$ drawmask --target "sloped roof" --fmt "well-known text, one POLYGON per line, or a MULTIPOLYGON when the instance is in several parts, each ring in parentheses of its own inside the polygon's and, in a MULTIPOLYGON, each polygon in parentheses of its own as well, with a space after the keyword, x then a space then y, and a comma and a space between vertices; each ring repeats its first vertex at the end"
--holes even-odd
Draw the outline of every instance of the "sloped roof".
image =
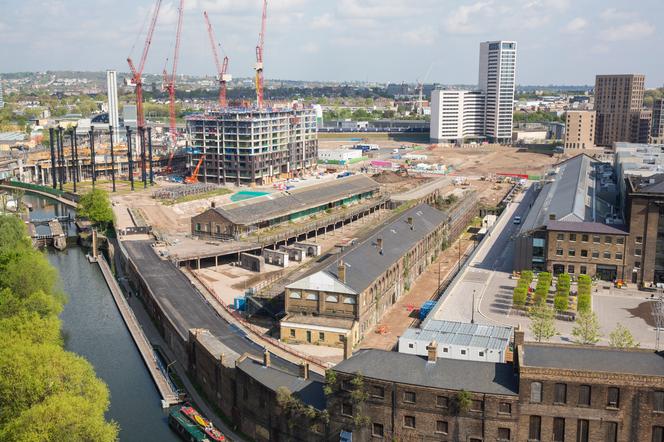
POLYGON ((548 224, 548 230, 592 233, 620 235, 628 235, 627 227, 623 225, 609 225, 597 222, 568 222, 551 220, 548 224))
POLYGON ((238 225, 249 225, 288 215, 367 192, 379 190, 380 185, 372 179, 364 175, 354 175, 319 184, 312 185, 289 191, 274 193, 229 204, 213 209, 231 222, 238 225))
MULTIPOLYGON (((346 266, 346 277, 345 286, 349 287, 356 293, 361 293, 382 274, 418 242, 429 234, 448 219, 448 215, 426 204, 420 204, 406 211, 394 221, 384 227, 344 254, 341 258, 346 266), (383 245, 381 254, 377 244, 378 237, 382 239, 383 245), (413 217, 413 230, 408 223, 408 217, 413 217)), ((332 263, 324 271, 338 280, 337 263, 332 263)))
POLYGON ((425 357, 408 354, 375 349, 360 349, 350 358, 343 361, 334 367, 335 371, 351 374, 360 373, 365 377, 379 380, 444 389, 461 390, 477 393, 512 395, 518 395, 518 377, 515 372, 512 364, 438 358, 435 363, 427 361, 425 357))
POLYGON ((321 271, 308 276, 297 281, 285 287, 290 289, 311 290, 339 293, 352 294, 357 294, 354 290, 342 283, 336 278, 327 273, 321 271))

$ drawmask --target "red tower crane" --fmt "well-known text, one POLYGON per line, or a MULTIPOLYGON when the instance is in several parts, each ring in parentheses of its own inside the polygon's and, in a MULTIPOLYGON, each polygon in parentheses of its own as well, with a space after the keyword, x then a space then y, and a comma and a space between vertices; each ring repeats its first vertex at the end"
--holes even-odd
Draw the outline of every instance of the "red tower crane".
POLYGON ((265 31, 266 26, 267 4, 267 0, 263 0, 262 18, 261 25, 261 30, 259 36, 259 41, 256 47, 256 66, 255 64, 256 76, 255 80, 257 99, 257 105, 259 109, 262 109, 264 104, 264 96, 263 98, 264 90, 263 63, 263 55, 265 31))
POLYGON ((213 54, 219 82, 219 104, 221 108, 227 108, 227 82, 232 80, 231 75, 227 74, 227 70, 229 62, 229 58, 224 55, 223 64, 220 60, 217 48, 220 45, 216 43, 216 40, 213 29, 206 11, 203 12, 203 13, 213 54))
POLYGON ((143 90, 142 75, 152 38, 155 28, 162 0, 157 0, 155 6, 152 18, 148 30, 141 58, 139 62, 138 68, 136 68, 131 58, 131 57, 126 58, 132 74, 132 81, 135 85, 135 89, 137 106, 137 121, 138 127, 145 127, 145 122, 143 110, 143 101, 142 94, 143 90))
POLYGON ((176 118, 175 107, 175 88, 177 68, 179 57, 179 52, 181 37, 181 31, 183 18, 184 4, 184 0, 180 0, 178 15, 178 19, 176 31, 176 37, 172 69, 170 76, 164 67, 163 76, 164 87, 167 91, 169 96, 169 124, 171 137, 174 146, 177 138, 176 118))

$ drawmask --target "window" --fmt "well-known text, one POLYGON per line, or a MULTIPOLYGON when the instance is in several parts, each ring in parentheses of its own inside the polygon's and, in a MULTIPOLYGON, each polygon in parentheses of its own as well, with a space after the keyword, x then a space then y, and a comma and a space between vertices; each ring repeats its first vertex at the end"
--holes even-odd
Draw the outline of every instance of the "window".
POLYGON ((383 387, 381 386, 372 386, 371 391, 371 392, 372 397, 379 398, 384 398, 384 394, 385 392, 383 387))
POLYGON ((448 347, 444 347, 443 349, 443 353, 447 353, 449 352, 449 348, 448 347))
POLYGON ((553 424, 553 442, 564 442, 565 438, 565 419, 558 417, 554 417, 553 424))
POLYGON ((588 442, 589 436, 589 420, 579 419, 577 425, 577 436, 576 441, 579 442, 588 442))
POLYGON ((589 235, 587 234, 583 234, 582 237, 582 242, 588 242, 589 238, 589 235))
POLYGON ((639 261, 635 261, 634 266, 634 268, 639 269, 640 269, 641 265, 641 262, 639 261))
POLYGON ((554 403, 563 404, 567 403, 566 402, 567 385, 562 383, 556 383, 555 385, 554 396, 554 403))
POLYGON ((605 236, 605 239, 604 240, 605 244, 612 244, 612 237, 610 236, 605 236))
POLYGON ((580 256, 583 257, 587 257, 588 255, 588 250, 587 250, 583 249, 585 250, 581 250, 580 256))
POLYGON ((604 422, 605 428, 605 442, 617 442, 617 438, 618 426, 617 422, 604 422))
POLYGON ((635 253, 634 251, 635 256, 641 256, 642 252, 642 250, 640 249, 635 249, 635 253))
POLYGON ((324 341, 325 339, 325 333, 323 332, 319 332, 319 341, 324 341))
POLYGON ((290 337, 293 338, 295 337, 296 333, 295 329, 290 329, 290 337))
POLYGON ((479 351, 479 357, 484 357, 484 353, 483 351, 479 351))
POLYGON ((580 265, 580 274, 587 274, 587 267, 582 265, 581 267, 580 265))
POLYGON ((342 380, 341 385, 342 390, 351 391, 353 390, 353 386, 350 380, 342 380))
POLYGON ((623 258, 623 254, 621 252, 617 252, 615 255, 615 259, 618 260, 622 260, 623 258))
POLYGON ((446 421, 445 421, 440 420, 436 421, 436 433, 440 433, 447 434, 448 432, 448 422, 446 421))
POLYGON ((532 382, 531 385, 530 397, 530 401, 534 403, 540 403, 542 400, 542 386, 541 382, 532 382))
POLYGON ((573 265, 568 265, 568 273, 573 274, 575 273, 575 266, 573 265))
POLYGON ((578 405, 581 406, 590 406, 591 404, 591 387, 588 385, 580 385, 579 388, 579 392, 578 405))
POLYGON ((506 402, 503 402, 499 403, 499 408, 498 412, 504 414, 511 414, 511 403, 506 402))
POLYGON ((568 249, 568 256, 575 256, 575 249, 568 249))
POLYGON ((643 237, 641 236, 636 236, 635 241, 636 244, 642 244, 643 241, 643 237))
POLYGON ((473 411, 482 411, 483 407, 483 401, 481 400, 472 400, 470 410, 473 411))
POLYGON ((564 252, 563 253, 563 249, 556 249, 556 255, 558 256, 562 256, 564 252))
POLYGON ((404 416, 404 427, 409 428, 415 428, 416 423, 415 421, 415 417, 413 416, 404 416))
POLYGON ((619 388, 615 387, 610 387, 608 388, 607 399, 607 406, 613 408, 619 408, 619 388))
POLYGON ((664 442, 664 427, 658 426, 654 426, 652 432, 652 442, 664 442))
POLYGON ((436 399, 436 406, 439 407, 444 408, 448 408, 449 406, 449 398, 445 396, 437 396, 436 399))
POLYGON ((498 431, 498 441, 510 441, 511 439, 511 432, 509 428, 499 428, 498 431))
POLYGON ((598 243, 596 244, 600 243, 601 239, 600 236, 593 236, 593 243, 598 243))
POLYGON ((593 250, 592 253, 592 258, 598 258, 599 256, 599 251, 595 250, 593 250))
POLYGON ((309 292, 307 292, 305 296, 305 299, 310 300, 318 300, 318 296, 317 293, 309 292))
POLYGON ((530 416, 529 421, 529 441, 541 441, 541 416, 530 416))
POLYGON ((564 234, 560 233, 558 233, 557 236, 557 240, 561 241, 564 240, 564 234))
POLYGON ((372 426, 372 436, 381 437, 385 436, 384 435, 384 429, 383 424, 377 423, 373 423, 372 426))
POLYGON ((664 412, 664 391, 654 391, 653 394, 653 411, 658 412, 664 412))
POLYGON ((346 304, 355 304, 356 302, 355 298, 353 297, 344 297, 343 303, 346 304))
POLYGON ((572 233, 570 233, 569 236, 569 241, 576 241, 576 234, 572 233))
POLYGON ((301 299, 301 295, 300 292, 290 292, 289 297, 291 299, 301 299))
POLYGON ((338 301, 338 296, 334 295, 327 295, 325 299, 327 301, 325 302, 337 303, 338 301))
POLYGON ((462 355, 466 355, 466 351, 467 350, 463 349, 461 351, 460 349, 460 354, 462 355))
POLYGON ((196 231, 201 231, 201 227, 200 223, 196 223, 196 231))
POLYGON ((352 416, 353 414, 353 408, 352 404, 347 402, 343 402, 341 406, 341 414, 345 416, 352 416))
POLYGON ((405 391, 404 394, 403 398, 404 402, 413 403, 417 402, 416 401, 416 393, 414 392, 405 391))
POLYGON ((616 244, 622 245, 623 243, 624 245, 624 239, 623 237, 620 237, 616 238, 616 244))
POLYGON ((605 251, 603 254, 604 259, 611 259, 611 253, 609 251, 605 251))

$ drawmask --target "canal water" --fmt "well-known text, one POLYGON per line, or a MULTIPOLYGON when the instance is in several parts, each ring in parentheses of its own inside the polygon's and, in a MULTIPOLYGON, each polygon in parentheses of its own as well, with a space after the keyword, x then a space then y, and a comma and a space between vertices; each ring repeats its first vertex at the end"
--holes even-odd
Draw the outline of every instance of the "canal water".
MULTIPOLYGON (((119 313, 99 268, 86 260, 84 251, 76 246, 70 246, 65 252, 58 252, 52 249, 48 253, 49 261, 58 269, 68 301, 61 316, 66 348, 84 357, 93 365, 98 376, 109 386, 111 403, 106 417, 117 422, 120 427, 120 440, 129 442, 148 441, 180 441, 168 426, 166 411, 161 408, 159 394, 129 333, 119 313)), ((47 198, 25 195, 25 201, 33 205, 32 219, 41 219, 74 212, 62 205, 47 198)), ((75 228, 69 228, 70 235, 75 234, 75 228)))

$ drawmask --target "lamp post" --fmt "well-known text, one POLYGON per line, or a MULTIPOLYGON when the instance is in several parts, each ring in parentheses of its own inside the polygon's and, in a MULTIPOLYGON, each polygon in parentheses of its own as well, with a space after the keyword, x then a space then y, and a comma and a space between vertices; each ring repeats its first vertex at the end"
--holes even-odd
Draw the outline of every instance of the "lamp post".
POLYGON ((476 290, 473 290, 472 299, 471 319, 471 324, 474 324, 474 320, 475 302, 475 294, 476 290))

